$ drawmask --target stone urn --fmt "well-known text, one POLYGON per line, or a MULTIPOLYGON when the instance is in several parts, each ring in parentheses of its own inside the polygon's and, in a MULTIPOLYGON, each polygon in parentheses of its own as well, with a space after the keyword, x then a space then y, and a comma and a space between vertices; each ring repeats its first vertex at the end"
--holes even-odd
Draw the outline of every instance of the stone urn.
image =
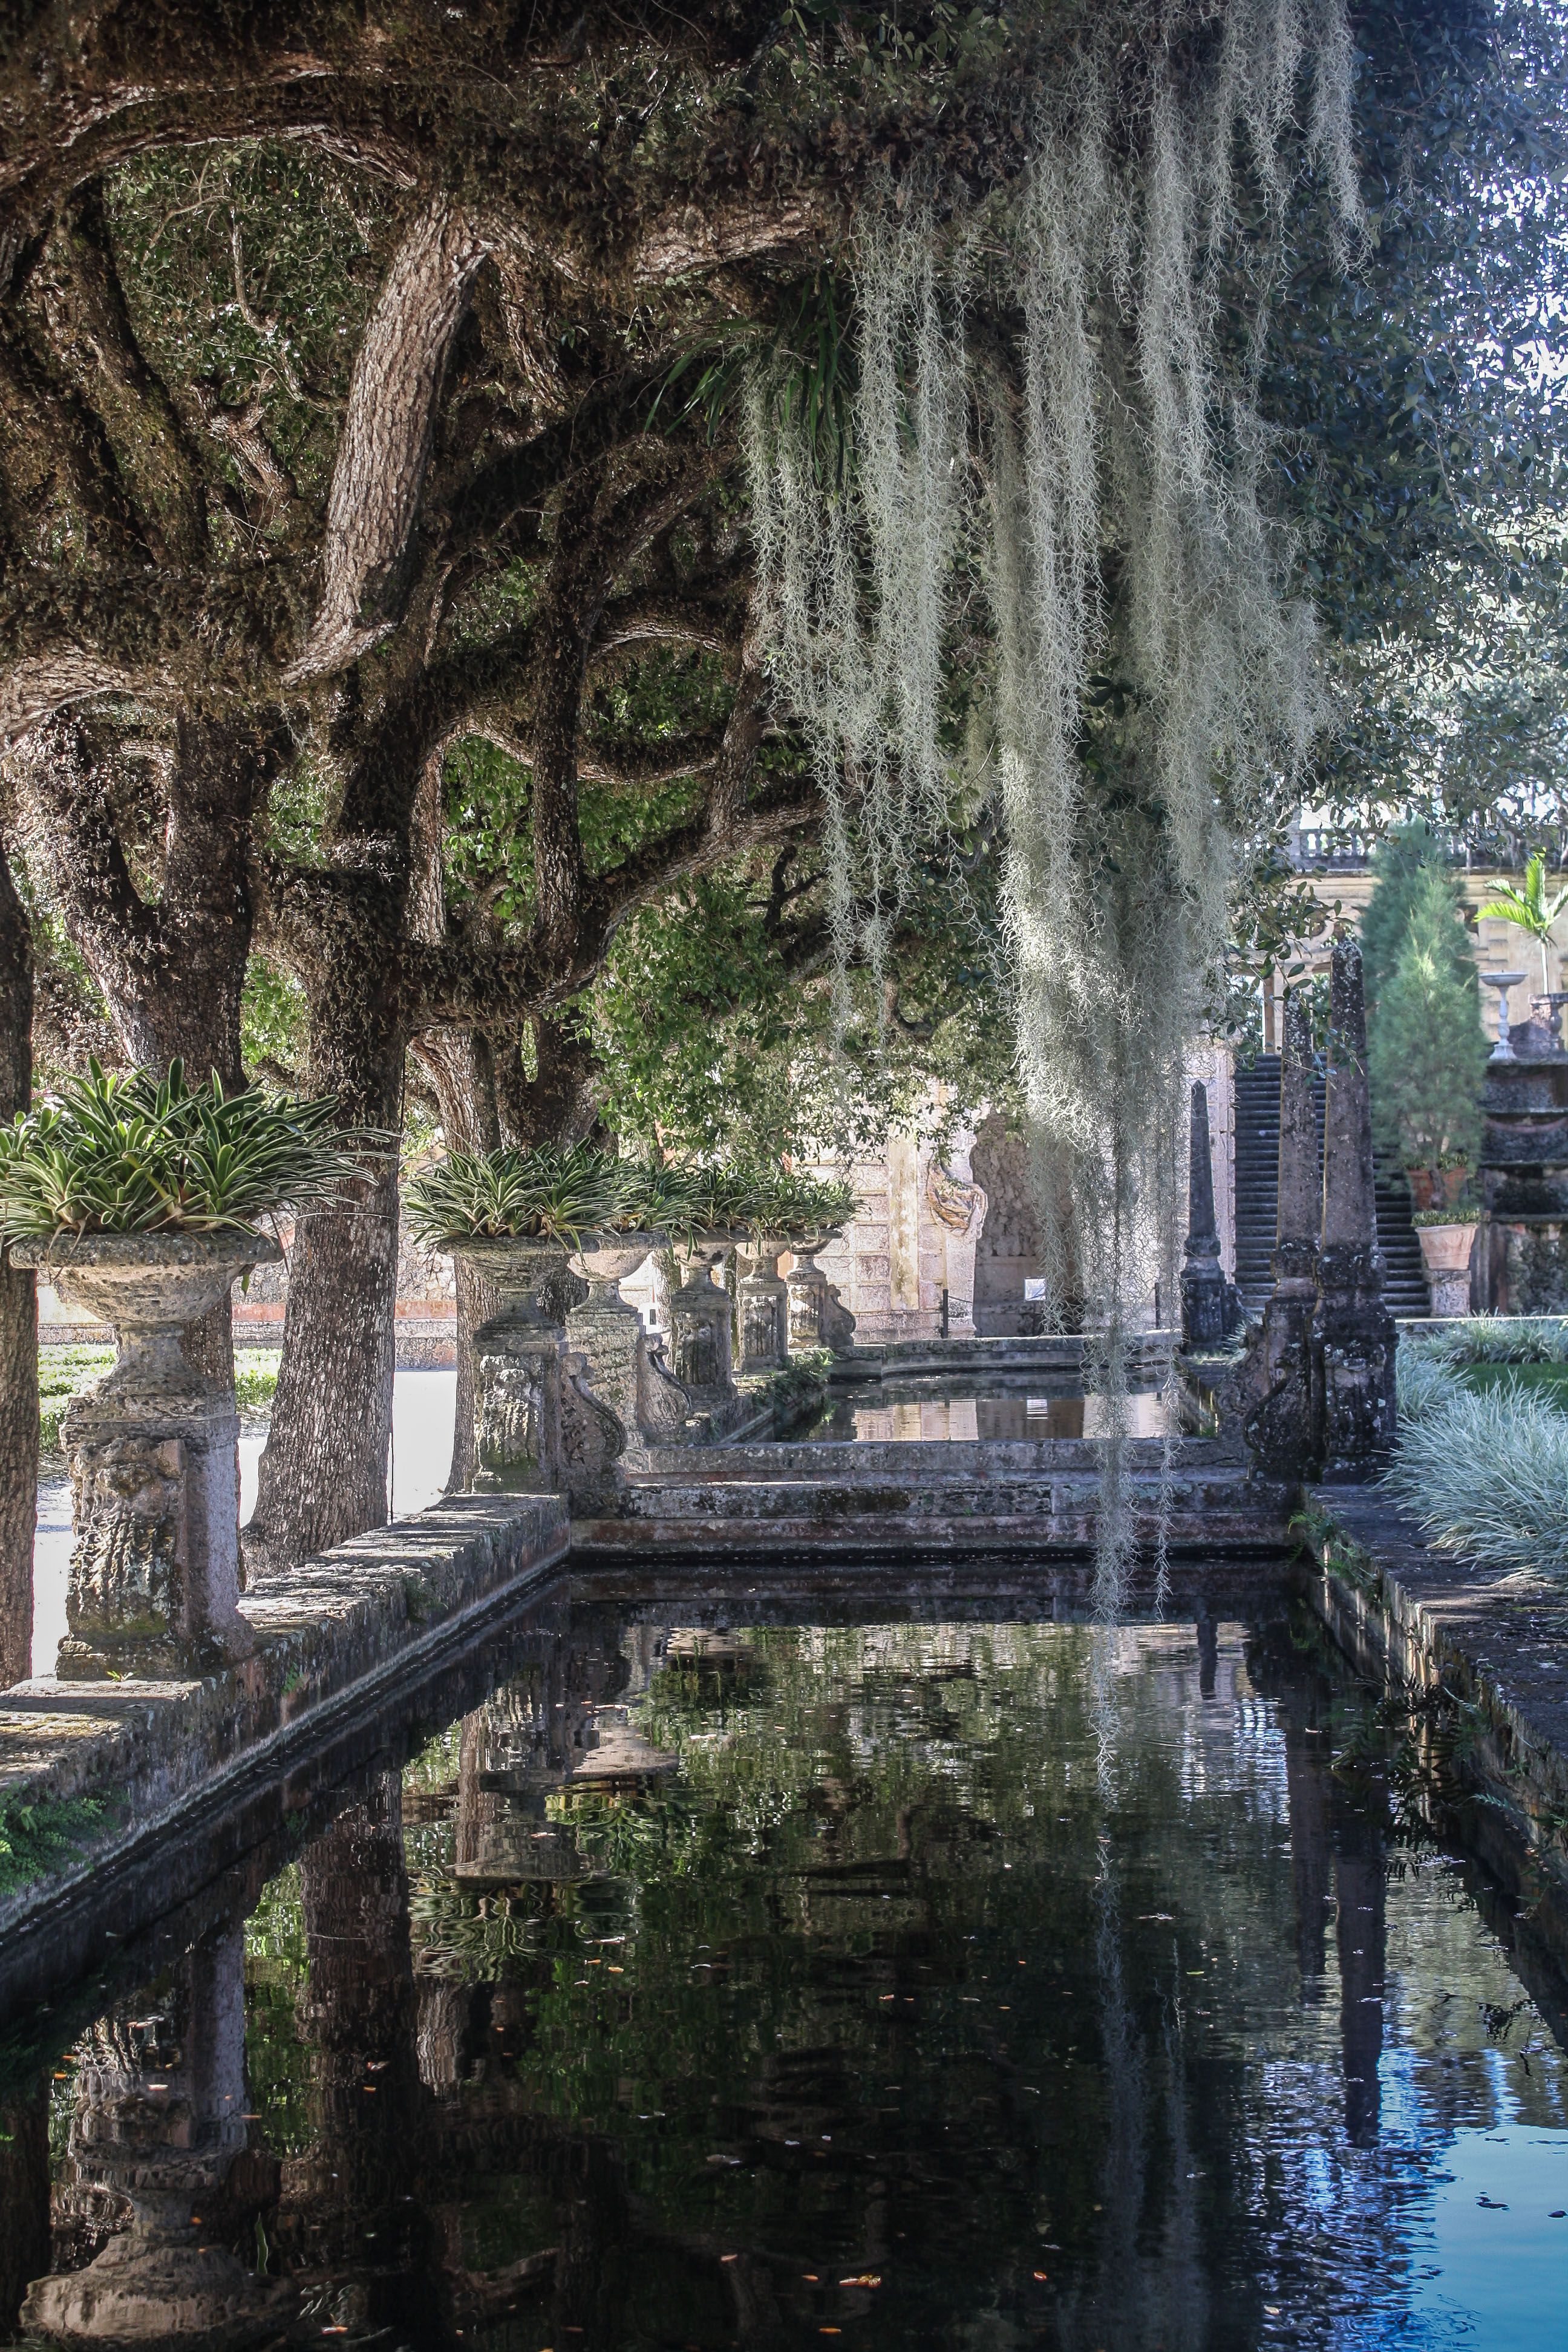
POLYGON ((112 1325, 119 1350, 115 1365, 97 1386, 68 1407, 64 1433, 73 1492, 74 1538, 67 1607, 68 1633, 60 1646, 57 1671, 63 1678, 166 1677, 208 1674, 253 1650, 254 1635, 239 1609, 237 1424, 232 1376, 222 1385, 204 1379, 182 1352, 182 1336, 253 1266, 282 1256, 277 1242, 246 1227, 214 1233, 175 1231, 65 1236, 12 1245, 13 1263, 43 1270, 67 1299, 112 1325))
POLYGON ((543 1284, 566 1271, 568 1246, 549 1236, 536 1235, 456 1237, 449 1244, 453 1254, 500 1294, 500 1307, 473 1333, 476 1454, 473 1488, 482 1492, 554 1492, 563 1483, 562 1400, 564 1329, 538 1305, 543 1284))
POLYGON ((571 1264, 589 1285, 589 1297, 567 1315, 566 1328, 572 1345, 585 1360, 585 1379, 595 1396, 615 1414, 627 1444, 659 1443, 677 1436, 684 1425, 689 1402, 682 1386, 671 1378, 650 1348, 640 1313, 619 1297, 619 1282, 637 1271, 652 1250, 668 1246, 668 1236, 660 1231, 584 1234, 571 1264))
POLYGON ((1416 1229, 1429 1295, 1431 1314, 1435 1318, 1463 1317, 1470 1312, 1470 1261, 1479 1224, 1472 1220, 1420 1224, 1416 1229))

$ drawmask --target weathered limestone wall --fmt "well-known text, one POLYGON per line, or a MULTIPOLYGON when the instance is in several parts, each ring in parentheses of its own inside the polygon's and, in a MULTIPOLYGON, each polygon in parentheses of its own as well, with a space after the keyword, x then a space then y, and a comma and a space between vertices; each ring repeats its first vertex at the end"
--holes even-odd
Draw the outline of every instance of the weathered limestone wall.
POLYGON ((883 1158, 858 1162, 848 1171, 825 1161, 810 1171, 826 1181, 848 1176, 861 1200, 861 1213, 837 1240, 818 1254, 817 1262, 856 1319, 855 1341, 858 1346, 897 1339, 973 1334, 977 1243, 988 1220, 971 1167, 972 1133, 960 1129, 942 1154, 915 1135, 895 1134, 883 1158))

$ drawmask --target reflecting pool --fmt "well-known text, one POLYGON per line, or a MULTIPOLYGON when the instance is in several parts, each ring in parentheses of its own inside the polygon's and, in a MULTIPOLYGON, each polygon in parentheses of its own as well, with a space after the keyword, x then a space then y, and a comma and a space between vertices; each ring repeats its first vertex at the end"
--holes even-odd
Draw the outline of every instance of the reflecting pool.
POLYGON ((1563 1992, 1500 1897, 1420 1828, 1421 1757, 1294 1621, 1152 1622, 1110 1631, 1036 1618, 1016 1596, 977 1617, 952 1594, 801 1623, 781 1601, 552 1602, 512 1629, 449 1724, 385 1731, 344 1781, 301 1797, 268 1847, 50 2011, 9 2021, 0 2074, 0 2324, 22 2303, 34 2342, 148 2341, 625 2352, 795 2346, 1110 2352, 1262 2346, 1539 2347, 1559 2340, 1568 2278, 1568 2073, 1560 2039, 1563 1992))
MULTIPOLYGON (((1108 1405, 1103 1396, 1085 1394, 1079 1375, 1037 1376, 1030 1382, 1008 1384, 993 1376, 892 1379, 847 1386, 833 1394, 817 1420, 808 1429, 788 1432, 792 1438, 808 1437, 816 1442, 918 1442, 1082 1439, 1106 1434, 1108 1405)), ((1180 1427, 1175 1404, 1155 1385, 1132 1387, 1125 1402, 1129 1434, 1156 1438, 1180 1427)))

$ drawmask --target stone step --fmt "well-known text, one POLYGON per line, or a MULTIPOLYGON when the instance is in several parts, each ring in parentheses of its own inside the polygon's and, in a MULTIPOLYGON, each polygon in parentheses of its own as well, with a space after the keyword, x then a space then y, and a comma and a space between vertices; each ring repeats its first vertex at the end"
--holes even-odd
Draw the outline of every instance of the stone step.
MULTIPOLYGON (((1083 1476, 868 1482, 790 1480, 645 1485, 629 1489, 616 1513, 574 1523, 574 1552, 626 1557, 662 1555, 872 1557, 914 1561, 923 1556, 1005 1550, 1040 1558, 1092 1551, 1099 1531, 1099 1481, 1083 1476)), ((1167 1549, 1188 1558, 1272 1553, 1287 1541, 1292 1496, 1247 1479, 1238 1472, 1217 1470, 1208 1476, 1173 1479, 1163 1509, 1167 1549)), ((1159 1481, 1143 1476, 1133 1481, 1133 1528, 1143 1552, 1156 1546, 1162 1516, 1159 1481)))
MULTIPOLYGON (((1058 1439, 832 1442, 816 1441, 646 1448, 626 1454, 621 1465, 630 1486, 821 1479, 847 1485, 895 1477, 919 1484, 938 1478, 1099 1473, 1104 1456, 1097 1440, 1058 1439)), ((1213 1439, 1184 1437, 1172 1446, 1172 1468, 1186 1475, 1229 1465, 1213 1439)), ((1163 1439, 1130 1440, 1126 1453, 1133 1471, 1158 1474, 1165 1455, 1163 1439)))

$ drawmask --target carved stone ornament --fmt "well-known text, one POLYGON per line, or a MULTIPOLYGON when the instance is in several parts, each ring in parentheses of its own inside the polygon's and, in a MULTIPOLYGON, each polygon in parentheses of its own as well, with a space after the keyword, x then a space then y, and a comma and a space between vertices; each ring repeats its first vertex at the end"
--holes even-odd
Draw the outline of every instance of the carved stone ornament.
POLYGON ((73 1679, 202 1675, 252 1650, 255 1637, 239 1610, 237 1424, 232 1380, 208 1383, 183 1354, 182 1335, 253 1265, 280 1257, 276 1242, 244 1228, 216 1233, 165 1232, 67 1236, 13 1247, 13 1260, 42 1269, 67 1298, 112 1324, 118 1342, 117 1362, 95 1388, 70 1402, 63 1428, 73 1493, 74 1543, 58 1675, 73 1679))

